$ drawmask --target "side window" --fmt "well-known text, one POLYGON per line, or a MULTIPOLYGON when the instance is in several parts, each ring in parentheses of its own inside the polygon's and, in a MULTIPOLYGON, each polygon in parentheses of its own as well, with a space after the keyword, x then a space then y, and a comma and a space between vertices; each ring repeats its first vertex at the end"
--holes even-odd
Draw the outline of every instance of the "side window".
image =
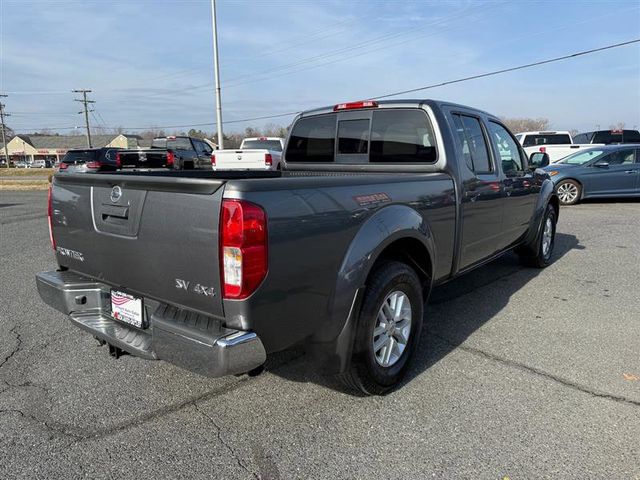
POLYGON ((610 165, 617 165, 630 164, 634 163, 635 157, 635 153, 634 149, 627 149, 623 150, 619 150, 611 153, 603 157, 595 163, 599 164, 606 163, 610 165))
POLYGON ((456 115, 453 116, 456 127, 458 140, 466 163, 473 172, 478 173, 487 173, 492 171, 490 158, 487 146, 480 122, 477 118, 464 115, 456 115))
POLYGON ((507 175, 513 175, 524 170, 524 162, 519 149, 518 144, 515 140, 503 126, 491 120, 488 124, 491 140, 501 162, 503 172, 507 175))

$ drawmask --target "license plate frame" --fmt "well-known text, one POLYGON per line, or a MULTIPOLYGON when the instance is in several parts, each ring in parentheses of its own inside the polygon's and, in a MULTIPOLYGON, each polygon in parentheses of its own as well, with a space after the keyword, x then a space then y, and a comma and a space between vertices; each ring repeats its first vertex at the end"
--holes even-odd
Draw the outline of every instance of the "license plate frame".
POLYGON ((145 317, 144 303, 143 298, 134 295, 121 289, 111 289, 110 301, 111 305, 111 316, 116 320, 131 326, 141 329, 147 328, 145 317))

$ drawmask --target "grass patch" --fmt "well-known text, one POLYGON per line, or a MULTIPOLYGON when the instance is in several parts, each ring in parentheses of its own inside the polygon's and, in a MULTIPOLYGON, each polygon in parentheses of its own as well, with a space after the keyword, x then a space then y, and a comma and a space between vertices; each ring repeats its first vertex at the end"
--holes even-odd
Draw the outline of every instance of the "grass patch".
POLYGON ((50 184, 48 180, 21 180, 17 181, 7 180, 0 180, 0 191, 29 191, 46 190, 49 188, 50 184))
POLYGON ((18 177, 41 176, 48 176, 56 171, 56 169, 52 168, 0 168, 0 177, 18 177))

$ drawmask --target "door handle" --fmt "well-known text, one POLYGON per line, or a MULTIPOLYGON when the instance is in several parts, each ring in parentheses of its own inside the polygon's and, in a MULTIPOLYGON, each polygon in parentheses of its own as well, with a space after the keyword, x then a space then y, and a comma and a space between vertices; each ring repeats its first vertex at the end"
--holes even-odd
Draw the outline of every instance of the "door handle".
POLYGON ((627 174, 631 174, 639 172, 640 170, 626 170, 625 173, 627 174))

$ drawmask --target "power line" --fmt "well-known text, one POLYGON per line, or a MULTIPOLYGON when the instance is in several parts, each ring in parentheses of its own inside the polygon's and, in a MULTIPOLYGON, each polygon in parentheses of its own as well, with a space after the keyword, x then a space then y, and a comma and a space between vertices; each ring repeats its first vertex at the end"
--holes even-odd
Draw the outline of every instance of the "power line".
POLYGON ((582 56, 640 42, 640 38, 628 41, 597 48, 578 52, 571 54, 531 63, 499 70, 448 81, 410 89, 406 90, 369 98, 373 100, 381 99, 405 94, 462 82, 492 76, 542 65, 582 56))
MULTIPOLYGON (((438 83, 367 98, 372 100, 376 100, 403 95, 409 93, 430 89, 457 83, 493 76, 510 72, 575 58, 632 44, 640 43, 640 38, 631 40, 561 56, 508 68, 493 71, 438 83)), ((228 121, 222 122, 226 124, 241 123, 253 121, 277 118, 295 115, 302 112, 300 110, 283 113, 228 121)), ((207 126, 216 125, 215 121, 206 123, 163 126, 129 127, 121 127, 128 130, 163 129, 207 126)), ((78 127, 59 127, 58 129, 73 129, 78 127)))

